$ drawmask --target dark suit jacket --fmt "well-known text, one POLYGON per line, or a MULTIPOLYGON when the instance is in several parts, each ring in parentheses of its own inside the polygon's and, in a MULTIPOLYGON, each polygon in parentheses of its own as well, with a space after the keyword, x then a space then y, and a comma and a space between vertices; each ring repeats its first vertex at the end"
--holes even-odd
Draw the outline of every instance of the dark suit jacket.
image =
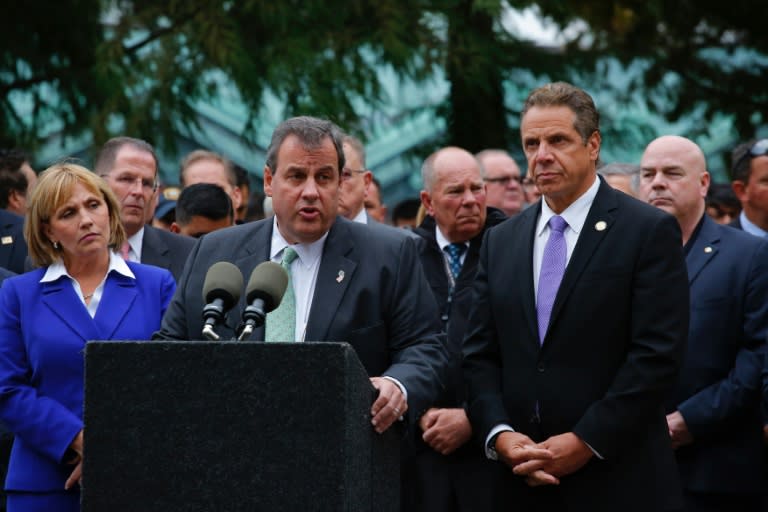
MULTIPOLYGON (((328 233, 319 270, 305 337, 306 341, 345 341, 351 344, 370 376, 387 375, 400 381, 408 391, 409 416, 415 418, 432 404, 442 390, 446 355, 440 330, 436 306, 418 261, 414 240, 405 234, 384 226, 358 224, 338 217, 328 233), (337 280, 340 271, 344 272, 344 279, 337 280)), ((269 260, 273 222, 271 218, 209 233, 201 239, 191 253, 175 295, 156 338, 188 340, 202 339, 202 288, 207 270, 215 262, 228 261, 238 266, 247 280, 258 263, 269 260)), ((215 331, 225 339, 233 339, 245 302, 243 292, 240 303, 229 312, 225 325, 219 325, 215 331)), ((251 340, 264 340, 264 327, 254 330, 251 340)))
POLYGON ((460 273, 455 282, 455 288, 449 304, 448 299, 450 288, 445 259, 443 252, 438 245, 435 234, 436 224, 433 217, 427 215, 423 222, 412 232, 419 236, 419 256, 427 279, 437 302, 443 328, 447 335, 447 346, 450 359, 446 392, 439 402, 433 405, 443 407, 463 407, 465 400, 465 389, 462 368, 462 345, 466 332, 469 313, 473 299, 472 293, 477 271, 481 243, 486 229, 498 224, 508 217, 500 210, 491 207, 487 208, 486 225, 482 232, 471 240, 460 273))
POLYGON ((112 272, 108 275, 100 304, 95 317, 91 318, 67 278, 63 277, 53 282, 39 283, 46 270, 42 268, 6 280, 0 290, 0 374, 0 418, 15 436, 5 485, 7 490, 34 491, 61 491, 73 467, 62 462, 71 442, 82 428, 84 369, 83 351, 87 340, 127 339, 132 340, 148 339, 159 324, 163 313, 175 289, 175 284, 170 273, 165 270, 128 262, 136 280, 112 272))
POLYGON ((705 216, 699 233, 686 257, 691 300, 690 327, 687 352, 669 410, 680 410, 695 442, 676 451, 684 487, 693 491, 706 492, 756 493, 763 491, 765 473, 761 421, 759 410, 763 345, 768 331, 768 241, 718 224, 705 216))
POLYGON ((172 273, 178 283, 187 258, 195 243, 195 239, 156 228, 145 224, 142 245, 141 263, 152 265, 167 269, 172 273))
MULTIPOLYGON (((558 291, 543 346, 539 344, 533 284, 533 242, 541 202, 487 232, 482 248, 473 310, 464 349, 471 421, 484 439, 495 425, 506 423, 538 442, 564 432, 574 432, 604 458, 595 457, 578 471, 561 479, 561 485, 531 489, 510 473, 508 491, 515 501, 529 507, 558 501, 570 510, 612 510, 633 511, 668 510, 680 505, 680 486, 666 423, 663 404, 675 381, 685 345, 688 322, 688 292, 679 225, 672 216, 610 188, 603 180, 590 209, 558 291)), ((544 504, 538 510, 556 510, 544 504)))
POLYGON ((25 260, 27 256, 28 250, 23 233, 24 218, 0 208, 0 266, 18 274, 25 272, 25 260))

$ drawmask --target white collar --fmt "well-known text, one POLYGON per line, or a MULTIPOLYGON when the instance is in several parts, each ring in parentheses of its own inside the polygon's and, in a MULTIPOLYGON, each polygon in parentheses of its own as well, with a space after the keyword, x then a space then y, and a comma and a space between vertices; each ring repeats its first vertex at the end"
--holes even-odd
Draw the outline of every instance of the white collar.
MULTIPOLYGON (((590 208, 597 194, 601 181, 596 175, 594 181, 585 193, 584 193, 559 214, 567 223, 569 228, 571 229, 578 235, 583 227, 590 208)), ((541 205, 541 211, 537 225, 536 232, 536 236, 541 235, 548 223, 551 217, 556 215, 548 205, 544 197, 542 197, 541 205)))
MULTIPOLYGON (((57 280, 63 276, 67 276, 70 280, 75 280, 68 272, 62 260, 61 258, 48 266, 45 273, 39 282, 52 282, 57 280)), ((135 276, 125 261, 121 256, 110 250, 109 266, 105 275, 114 270, 116 272, 127 277, 135 279, 135 276)))
POLYGON ((314 242, 307 244, 289 244, 283 237, 278 228, 276 215, 273 218, 273 226, 270 253, 270 259, 274 260, 281 251, 286 247, 290 245, 296 252, 300 261, 307 267, 314 265, 321 257, 326 239, 328 235, 328 231, 320 238, 314 242))
MULTIPOLYGON (((446 238, 436 223, 435 225, 436 241, 441 250, 443 250, 452 243, 446 238)), ((469 245, 469 241, 467 241, 463 244, 468 247, 469 245)))

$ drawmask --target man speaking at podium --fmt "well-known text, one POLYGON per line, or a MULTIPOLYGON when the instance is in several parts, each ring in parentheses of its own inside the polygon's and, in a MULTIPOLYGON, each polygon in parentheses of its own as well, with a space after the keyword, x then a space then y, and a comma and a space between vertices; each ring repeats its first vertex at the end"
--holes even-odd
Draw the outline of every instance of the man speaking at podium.
MULTIPOLYGON (((441 336, 437 307, 421 267, 413 238, 386 227, 358 224, 337 216, 341 172, 345 163, 340 129, 330 122, 310 117, 293 117, 276 127, 265 157, 264 186, 266 195, 272 197, 275 218, 216 231, 202 238, 191 253, 156 339, 202 340, 203 285, 207 270, 217 261, 233 262, 246 277, 259 263, 269 260, 281 263, 291 277, 280 307, 267 315, 265 327, 257 328, 249 339, 269 341, 346 341, 352 345, 379 392, 371 411, 374 428, 381 433, 407 412, 412 425, 439 395, 447 359, 441 336)), ((221 339, 234 339, 245 303, 241 301, 215 329, 221 339)))

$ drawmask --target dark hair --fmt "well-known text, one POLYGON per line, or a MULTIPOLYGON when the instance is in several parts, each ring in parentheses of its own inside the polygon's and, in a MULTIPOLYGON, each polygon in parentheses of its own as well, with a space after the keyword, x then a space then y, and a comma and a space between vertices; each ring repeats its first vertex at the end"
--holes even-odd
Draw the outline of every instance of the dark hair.
POLYGON ((591 97, 583 90, 565 82, 557 82, 547 84, 532 91, 524 103, 521 115, 521 119, 533 107, 537 106, 552 107, 563 106, 567 107, 575 113, 574 127, 586 145, 590 136, 595 132, 599 132, 599 114, 591 97))
POLYGON ((94 172, 100 176, 106 176, 112 171, 118 153, 121 148, 125 146, 131 146, 137 149, 148 153, 152 156, 155 163, 155 176, 157 176, 159 168, 158 159, 155 150, 152 145, 143 140, 135 138, 123 136, 119 136, 108 140, 101 148, 95 160, 94 167, 94 172))
POLYGON ((28 161, 27 155, 22 151, 15 149, 0 149, 0 209, 6 209, 9 205, 9 201, 11 192, 15 191, 22 195, 25 195, 28 187, 28 181, 25 175, 21 170, 24 163, 28 161))
POLYGON ((741 181, 748 184, 751 173, 751 159, 748 154, 753 146, 757 141, 757 139, 752 139, 744 143, 737 145, 733 150, 731 156, 731 181, 741 181))
POLYGON ((706 199, 706 205, 714 207, 723 206, 739 211, 741 210, 741 203, 732 188, 730 184, 718 183, 711 183, 707 192, 706 199))
POLYGON ((225 218, 233 219, 234 214, 230 197, 219 185, 204 183, 199 183, 184 188, 181 193, 176 203, 176 222, 183 226, 189 223, 194 216, 201 216, 213 220, 219 220, 225 218))
POLYGON ((401 201, 394 206, 392 214, 392 222, 395 224, 397 219, 412 219, 417 216, 419 208, 421 205, 421 200, 417 198, 409 198, 401 201))
POLYGON ((343 134, 340 128, 330 121, 308 116, 301 116, 288 119, 277 126, 274 131, 266 153, 266 165, 274 175, 277 168, 277 154, 284 140, 291 135, 295 135, 306 149, 314 149, 320 146, 326 138, 330 138, 336 150, 338 158, 338 167, 339 175, 345 164, 345 159, 343 149, 343 134))
POLYGON ((233 167, 235 172, 236 178, 236 185, 239 189, 244 186, 248 186, 250 190, 250 180, 248 172, 245 168, 237 164, 233 163, 233 167))

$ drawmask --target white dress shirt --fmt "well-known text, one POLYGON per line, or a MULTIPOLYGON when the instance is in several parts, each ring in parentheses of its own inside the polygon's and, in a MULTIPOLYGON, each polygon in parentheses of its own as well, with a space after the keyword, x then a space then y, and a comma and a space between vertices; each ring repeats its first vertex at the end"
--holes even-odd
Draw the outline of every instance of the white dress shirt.
POLYGON ((353 221, 358 223, 367 224, 368 222, 368 218, 367 213, 365 208, 362 208, 358 214, 354 217, 353 221))
POLYGON ((130 246, 130 248, 128 260, 133 262, 140 263, 140 259, 142 252, 143 244, 143 240, 144 226, 135 234, 127 239, 130 246))
MULTIPOLYGON (((444 257, 449 264, 448 256, 445 250, 446 247, 452 243, 443 235, 443 234, 439 227, 437 224, 435 228, 436 232, 436 241, 442 252, 444 257)), ((461 265, 463 265, 468 251, 466 250, 461 253, 460 257, 460 261, 461 265)), ((468 248, 469 246, 469 240, 463 243, 468 248)))
POLYGON ((88 304, 85 301, 82 290, 77 280, 68 273, 61 259, 49 265, 40 282, 54 282, 62 276, 68 277, 76 293, 92 318, 94 318, 103 294, 105 281, 110 272, 114 271, 135 280, 135 276, 121 256, 109 250, 110 257, 108 269, 103 279, 94 291, 88 304))
POLYGON ((282 259, 284 249, 290 245, 296 252, 298 256, 291 264, 291 281, 294 293, 296 313, 295 341, 304 341, 308 319, 312 304, 317 277, 325 242, 328 236, 327 232, 318 240, 309 244, 289 244, 283 237, 278 228, 276 215, 273 219, 273 227, 270 252, 270 259, 279 264, 282 259))

